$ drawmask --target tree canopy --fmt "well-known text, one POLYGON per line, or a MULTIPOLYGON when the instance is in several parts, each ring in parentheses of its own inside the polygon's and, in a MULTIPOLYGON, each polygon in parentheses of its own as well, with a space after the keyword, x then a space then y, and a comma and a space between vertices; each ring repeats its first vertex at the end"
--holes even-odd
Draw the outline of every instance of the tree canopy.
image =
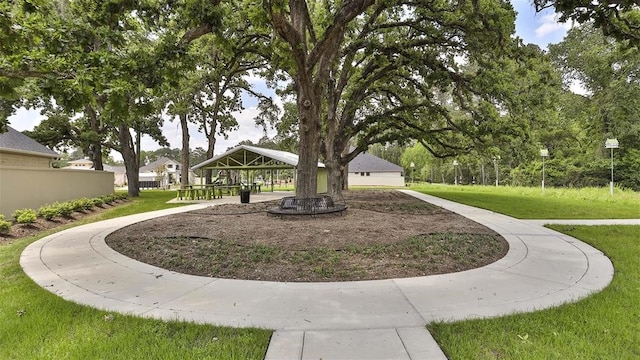
POLYGON ((472 154, 483 159, 481 164, 498 155, 512 168, 534 160, 539 146, 556 146, 567 154, 572 153, 566 136, 573 134, 582 143, 589 136, 618 136, 626 148, 623 159, 634 169, 633 145, 638 142, 637 46, 640 39, 637 2, 586 2, 582 0, 533 0, 538 9, 554 5, 564 18, 592 24, 571 31, 563 43, 550 47, 549 55, 534 45, 526 45, 514 35, 515 14, 508 0, 402 1, 345 0, 340 2, 300 0, 173 1, 17 0, 0 3, 0 132, 13 110, 21 105, 42 108, 47 117, 30 135, 51 147, 76 146, 93 159, 96 169, 102 169, 102 158, 112 148, 122 153, 132 195, 136 195, 141 136, 148 135, 162 145, 168 145, 160 129, 166 113, 179 118, 183 129, 183 161, 188 161, 188 122, 196 122, 209 141, 207 156, 212 157, 216 138, 237 125, 232 113, 242 108, 241 93, 259 97, 262 113, 255 121, 277 127, 282 146, 300 153, 296 196, 309 197, 316 195, 316 163, 321 157, 329 172, 329 194, 340 197, 346 163, 374 144, 416 145, 431 153, 430 164, 442 158, 472 154), (247 79, 248 75, 264 77, 270 85, 279 85, 286 101, 280 118, 270 99, 254 91, 247 79), (560 89, 561 79, 554 67, 560 70, 563 81, 579 81, 590 93, 579 98, 560 89), (617 39, 616 43, 593 29, 601 29, 617 39))
POLYGON ((622 40, 627 40, 636 45, 640 44, 640 3, 636 0, 601 0, 597 1, 587 0, 533 0, 535 6, 538 11, 551 7, 555 8, 555 11, 561 14, 560 20, 563 21, 573 20, 580 23, 592 22, 595 27, 601 29, 606 36, 610 36, 622 40))

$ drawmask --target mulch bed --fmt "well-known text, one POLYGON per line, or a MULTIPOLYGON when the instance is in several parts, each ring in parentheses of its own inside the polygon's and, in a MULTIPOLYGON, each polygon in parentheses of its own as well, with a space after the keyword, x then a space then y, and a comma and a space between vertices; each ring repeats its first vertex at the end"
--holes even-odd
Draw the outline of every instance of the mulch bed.
POLYGON ((41 232, 59 227, 84 219, 84 218, 97 215, 111 208, 129 202, 126 200, 117 200, 110 205, 108 204, 104 204, 100 207, 95 207, 90 210, 79 212, 75 212, 67 217, 58 217, 48 220, 41 218, 37 218, 35 222, 31 224, 25 224, 13 223, 8 232, 0 233, 0 244, 9 243, 19 239, 36 235, 41 232))
POLYGON ((343 214, 332 214, 312 217, 304 216, 273 217, 267 214, 266 209, 277 205, 277 202, 224 205, 149 220, 120 229, 107 237, 107 244, 115 250, 140 261, 178 272, 211 277, 286 282, 351 281, 411 277, 455 272, 480 267, 496 261, 508 252, 508 243, 495 232, 466 218, 393 190, 347 191, 344 196, 349 209, 343 214))

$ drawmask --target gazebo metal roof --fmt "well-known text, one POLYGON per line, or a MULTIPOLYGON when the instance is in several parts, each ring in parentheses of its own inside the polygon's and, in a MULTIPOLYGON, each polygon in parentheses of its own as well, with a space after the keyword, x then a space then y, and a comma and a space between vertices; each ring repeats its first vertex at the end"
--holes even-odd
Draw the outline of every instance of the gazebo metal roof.
MULTIPOLYGON (((220 155, 214 157, 192 167, 191 170, 206 169, 293 169, 297 167, 298 163, 298 155, 289 152, 269 149, 245 145, 240 145, 220 155)), ((325 168, 324 164, 318 162, 318 168, 325 168)))

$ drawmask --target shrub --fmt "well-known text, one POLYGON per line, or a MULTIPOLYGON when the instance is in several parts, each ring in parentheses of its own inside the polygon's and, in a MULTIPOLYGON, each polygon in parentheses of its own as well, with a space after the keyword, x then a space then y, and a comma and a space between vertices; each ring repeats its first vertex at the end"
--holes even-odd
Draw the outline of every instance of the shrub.
POLYGON ((11 226, 11 222, 5 220, 5 216, 0 214, 0 233, 4 233, 8 231, 9 230, 11 226))
POLYGON ((55 203, 55 204, 58 208, 59 212, 61 216, 68 217, 75 211, 72 202, 64 202, 62 203, 55 203))
POLYGON ((102 207, 104 204, 104 200, 101 198, 94 198, 90 200, 92 201, 94 206, 98 207, 102 207))
POLYGON ((58 207, 54 204, 52 205, 45 205, 39 208, 38 211, 38 215, 42 217, 47 220, 51 220, 55 217, 60 216, 60 212, 58 207))
POLYGON ((116 200, 114 195, 104 195, 100 197, 104 202, 104 203, 109 204, 113 203, 116 200))
POLYGON ((21 224, 31 224, 35 222, 37 218, 37 214, 35 210, 31 209, 21 209, 14 211, 13 216, 16 221, 17 222, 21 224))
POLYGON ((85 198, 83 198, 84 205, 84 209, 86 210, 90 210, 94 207, 94 203, 93 199, 85 198))
POLYGON ((82 198, 72 201, 73 205, 75 211, 80 211, 89 210, 94 207, 93 206, 93 201, 87 198, 82 198))
POLYGON ((82 201, 78 199, 79 200, 72 200, 68 202, 73 209, 73 211, 79 211, 77 212, 84 210, 84 205, 82 201))

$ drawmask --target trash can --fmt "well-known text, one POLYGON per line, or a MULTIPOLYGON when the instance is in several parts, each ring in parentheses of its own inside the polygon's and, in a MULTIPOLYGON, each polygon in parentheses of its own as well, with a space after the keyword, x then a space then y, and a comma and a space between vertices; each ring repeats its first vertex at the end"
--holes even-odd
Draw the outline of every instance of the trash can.
POLYGON ((241 203, 249 203, 250 201, 250 196, 251 190, 249 189, 243 189, 240 191, 241 203))

